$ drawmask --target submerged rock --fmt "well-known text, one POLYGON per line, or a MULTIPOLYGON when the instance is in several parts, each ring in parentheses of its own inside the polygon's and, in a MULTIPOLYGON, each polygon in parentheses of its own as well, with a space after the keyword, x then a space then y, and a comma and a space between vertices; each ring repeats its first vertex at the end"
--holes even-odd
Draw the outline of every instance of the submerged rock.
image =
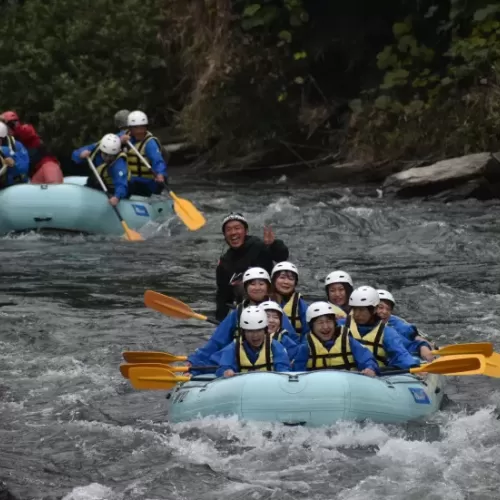
POLYGON ((425 167, 413 168, 397 173, 388 177, 383 184, 384 194, 395 194, 402 197, 429 197, 449 201, 470 198, 485 200, 500 197, 500 157, 489 153, 478 153, 441 161, 425 167))
POLYGON ((311 168, 305 168, 301 173, 294 177, 294 180, 305 181, 309 183, 335 183, 353 185, 364 183, 377 183, 381 182, 388 176, 400 171, 403 167, 395 163, 373 163, 373 164, 362 162, 347 162, 337 164, 323 165, 311 168))
POLYGON ((0 481, 0 500, 19 500, 18 497, 14 496, 9 490, 6 485, 3 481, 0 481))

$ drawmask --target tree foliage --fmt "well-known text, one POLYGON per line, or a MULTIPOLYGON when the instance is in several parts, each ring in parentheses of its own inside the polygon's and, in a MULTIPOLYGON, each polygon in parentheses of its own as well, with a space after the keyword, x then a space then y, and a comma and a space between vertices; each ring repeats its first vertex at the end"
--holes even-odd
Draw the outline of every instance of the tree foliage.
POLYGON ((58 151, 65 153, 114 129, 112 115, 120 108, 143 109, 157 126, 166 125, 201 146, 212 145, 212 159, 224 165, 239 157, 255 163, 266 153, 269 161, 306 160, 333 152, 344 156, 374 159, 446 155, 497 147, 496 131, 500 122, 499 96, 500 54, 500 5, 490 0, 383 0, 321 1, 313 0, 28 0, 3 2, 3 35, 0 41, 2 76, 0 83, 0 109, 16 109, 25 120, 35 123, 58 151))

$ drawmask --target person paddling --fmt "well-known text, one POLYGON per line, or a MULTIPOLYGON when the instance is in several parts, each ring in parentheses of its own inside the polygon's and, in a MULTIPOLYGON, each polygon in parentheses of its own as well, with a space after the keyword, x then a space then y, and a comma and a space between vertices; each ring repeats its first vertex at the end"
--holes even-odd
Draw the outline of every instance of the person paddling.
POLYGON ((130 111, 126 109, 121 109, 115 113, 114 118, 114 123, 118 130, 117 135, 122 138, 125 135, 129 136, 122 139, 122 143, 126 143, 126 140, 130 139, 128 128, 128 118, 130 111))
MULTIPOLYGON (((240 319, 243 309, 251 305, 258 305, 265 301, 269 300, 269 295, 271 283, 270 277, 265 269, 255 267, 249 269, 244 273, 243 282, 246 297, 221 323, 215 330, 208 342, 188 357, 188 362, 194 366, 204 366, 218 364, 220 360, 220 351, 240 336, 240 319)), ((297 335, 286 315, 283 319, 283 327, 287 330, 294 341, 298 341, 297 335)))
POLYGON ((268 333, 271 338, 281 343, 286 350, 292 364, 299 346, 295 340, 293 340, 288 331, 282 326, 283 318, 285 315, 282 309, 276 301, 264 301, 259 306, 266 312, 268 323, 268 333))
POLYGON ((153 194, 161 194, 167 179, 167 166, 162 154, 162 147, 159 140, 148 130, 149 121, 147 115, 141 111, 137 110, 129 113, 127 117, 127 123, 128 131, 121 136, 122 143, 125 144, 129 141, 148 162, 152 169, 148 168, 133 149, 129 148, 127 154, 127 160, 129 169, 131 174, 130 187, 130 193, 137 195, 149 197, 153 194))
POLYGON ((363 374, 372 377, 376 376, 378 372, 378 365, 372 353, 354 338, 337 326, 333 305, 323 301, 313 302, 308 308, 306 316, 311 331, 307 336, 307 342, 300 345, 294 362, 294 371, 308 371, 325 369, 358 370, 363 374))
POLYGON ((240 318, 241 330, 241 335, 238 339, 223 350, 219 367, 216 372, 217 376, 231 377, 238 373, 243 373, 251 371, 267 371, 282 372, 291 371, 289 358, 286 349, 268 334, 268 321, 266 313, 260 306, 249 306, 243 310, 240 318))
POLYGON ((413 358, 405 347, 401 338, 395 330, 384 323, 378 315, 376 309, 380 301, 378 293, 375 289, 369 286, 363 286, 354 290, 348 300, 353 313, 344 320, 343 331, 352 336, 368 348, 372 353, 380 366, 392 366, 402 369, 407 369, 420 366, 420 362, 413 358))
POLYGON ((293 263, 285 261, 275 265, 272 271, 271 276, 273 291, 272 295, 281 306, 292 324, 300 339, 302 339, 309 331, 309 327, 306 318, 306 313, 308 305, 299 292, 296 291, 299 277, 298 269, 293 263))
POLYGON ((8 129, 5 123, 0 122, 0 168, 3 172, 0 176, 0 190, 16 184, 27 183, 29 179, 29 159, 28 152, 21 143, 8 134, 8 129))
POLYGON ((410 353, 415 353, 427 361, 431 361, 435 358, 432 352, 432 346, 426 339, 419 335, 416 326, 407 322, 403 319, 397 316, 392 314, 394 308, 396 303, 392 294, 386 290, 380 289, 377 290, 380 300, 376 310, 377 314, 389 327, 394 328, 403 339, 403 344, 410 353))
MULTIPOLYGON (((120 200, 128 197, 128 181, 130 177, 127 164, 126 155, 122 151, 122 144, 120 138, 114 134, 106 134, 98 143, 82 147, 74 151, 72 155, 72 160, 77 164, 81 164, 89 159, 94 163, 101 178, 112 196, 109 198, 109 202, 112 206, 116 206, 120 200)), ((89 175, 86 186, 99 190, 103 190, 94 175, 89 175)))
POLYGON ((264 239, 248 234, 249 226, 245 217, 241 213, 233 212, 224 217, 222 224, 222 233, 229 248, 220 258, 216 271, 216 310, 215 317, 220 321, 224 320, 230 310, 230 305, 241 301, 243 297, 242 277, 246 270, 252 267, 260 267, 271 273, 274 263, 287 260, 289 255, 288 248, 282 240, 276 238, 271 228, 264 227, 264 239))
POLYGON ((325 280, 325 291, 329 302, 331 303, 337 318, 345 318, 349 312, 349 299, 353 289, 353 281, 351 277, 347 272, 341 270, 337 270, 328 274, 325 280))
POLYGON ((63 183, 63 174, 59 163, 56 157, 49 153, 46 145, 39 136, 33 125, 21 122, 17 113, 13 111, 6 111, 1 116, 2 120, 6 123, 10 133, 27 149, 30 161, 30 168, 29 175, 33 184, 44 184, 63 183))

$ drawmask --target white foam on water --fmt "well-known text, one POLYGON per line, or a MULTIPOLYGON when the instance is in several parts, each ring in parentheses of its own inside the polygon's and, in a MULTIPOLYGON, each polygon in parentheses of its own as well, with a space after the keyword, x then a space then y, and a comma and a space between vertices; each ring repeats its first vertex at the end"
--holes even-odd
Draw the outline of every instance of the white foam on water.
POLYGON ((72 490, 68 495, 64 496, 62 500, 112 500, 120 498, 114 494, 112 489, 98 483, 92 483, 86 486, 77 487, 72 490))

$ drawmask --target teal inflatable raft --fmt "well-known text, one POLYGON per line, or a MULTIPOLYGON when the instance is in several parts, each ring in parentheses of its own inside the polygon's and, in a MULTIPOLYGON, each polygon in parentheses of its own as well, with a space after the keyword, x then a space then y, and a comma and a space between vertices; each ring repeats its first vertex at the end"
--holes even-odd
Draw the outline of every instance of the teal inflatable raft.
POLYGON ((379 423, 401 423, 426 417, 439 410, 443 398, 444 376, 429 375, 422 379, 412 375, 399 375, 371 378, 353 372, 325 370, 302 373, 288 373, 254 372, 237 375, 233 377, 216 379, 213 375, 193 377, 190 381, 177 386, 168 396, 169 404, 169 421, 176 423, 209 416, 237 416, 240 420, 279 422, 288 425, 301 425, 310 427, 329 426, 340 420, 355 421, 368 420, 379 423))
MULTIPOLYGON (((16 232, 47 230, 67 231, 91 234, 116 235, 123 235, 123 228, 108 201, 107 197, 104 193, 84 186, 87 177, 67 177, 64 184, 25 184, 13 186, 0 191, 0 235, 16 232)), ((131 229, 138 230, 149 221, 160 222, 173 214, 172 202, 163 200, 153 201, 149 198, 134 197, 120 202, 118 208, 123 218, 131 229)))

